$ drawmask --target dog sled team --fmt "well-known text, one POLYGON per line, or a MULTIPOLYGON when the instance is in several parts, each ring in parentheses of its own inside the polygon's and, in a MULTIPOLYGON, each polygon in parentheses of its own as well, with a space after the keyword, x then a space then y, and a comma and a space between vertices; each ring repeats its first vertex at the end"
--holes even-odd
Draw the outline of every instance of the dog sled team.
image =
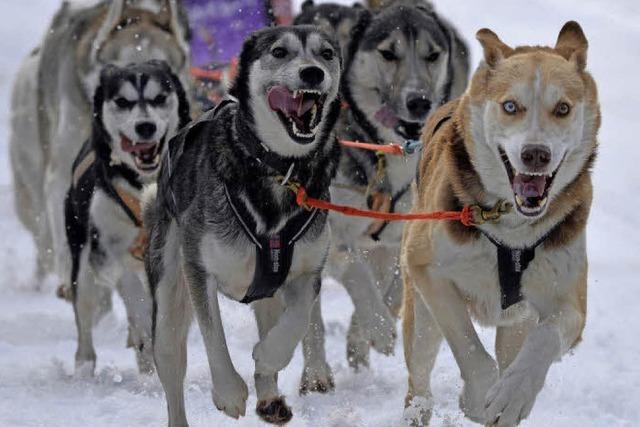
POLYGON ((258 416, 267 423, 284 424, 294 416, 278 386, 278 373, 288 365, 299 342, 305 358, 299 393, 328 392, 336 387, 325 355, 320 290, 323 277, 332 276, 344 286, 355 304, 345 344, 348 364, 356 370, 369 366, 369 349, 389 355, 394 350, 400 316, 409 387, 404 400, 406 423, 428 426, 433 408, 430 375, 443 337, 452 350, 464 383, 459 405, 468 419, 488 425, 514 426, 529 415, 551 364, 580 342, 586 314, 587 263, 585 230, 592 194, 590 171, 595 159, 600 116, 596 85, 587 70, 587 39, 576 21, 564 24, 554 46, 510 46, 488 28, 476 32, 484 56, 470 77, 469 49, 454 27, 425 0, 400 0, 350 7, 306 1, 292 26, 273 26, 248 34, 237 57, 235 77, 215 106, 200 114, 190 73, 190 28, 180 0, 112 0, 85 7, 63 2, 40 45, 26 58, 16 80, 12 102, 11 158, 18 216, 37 242, 37 278, 55 273, 63 283, 58 292, 72 302, 77 328, 76 375, 92 376, 96 361, 91 328, 110 308, 112 289, 124 300, 129 324, 128 345, 134 349, 140 372, 158 374, 166 395, 169 427, 187 426, 184 399, 187 334, 194 316, 201 331, 211 372, 213 405, 231 417, 245 416, 248 388, 229 355, 217 294, 253 306, 260 336, 253 350, 258 416), (462 221, 394 221, 396 215, 462 211, 462 221), (496 328, 495 359, 479 340, 472 321, 496 328), (347 216, 324 208, 360 209, 374 217, 347 216))

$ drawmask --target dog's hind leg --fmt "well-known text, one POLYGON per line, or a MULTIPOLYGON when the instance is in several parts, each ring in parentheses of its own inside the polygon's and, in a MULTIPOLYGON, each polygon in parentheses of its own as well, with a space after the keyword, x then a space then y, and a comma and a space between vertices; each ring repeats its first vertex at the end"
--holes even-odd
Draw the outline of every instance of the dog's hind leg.
POLYGON ((122 298, 126 308, 129 325, 129 329, 131 344, 136 352, 136 356, 139 372, 145 374, 150 374, 154 372, 152 337, 152 303, 151 298, 140 279, 133 272, 125 272, 118 284, 118 290, 122 298))
POLYGON ((409 425, 428 425, 433 405, 430 383, 430 378, 442 340, 442 335, 429 310, 419 296, 415 294, 411 283, 405 283, 402 323, 405 360, 409 372, 408 385, 408 391, 405 401, 405 418, 409 425))
POLYGON ((188 427, 185 410, 184 399, 184 380, 187 363, 187 345, 186 341, 191 320, 191 311, 188 295, 183 281, 179 279, 179 271, 177 267, 177 253, 175 253, 176 261, 169 263, 164 263, 164 273, 157 284, 154 297, 155 315, 153 333, 153 347, 156 369, 166 395, 169 427, 188 427))
POLYGON ((300 388, 299 387, 300 394, 305 394, 311 392, 316 392, 325 393, 333 390, 335 386, 331 369, 326 360, 325 345, 325 330, 321 313, 321 295, 318 295, 313 306, 308 329, 303 341, 303 349, 304 365, 300 388))
MULTIPOLYGON (((290 409, 286 404, 284 398, 279 396, 276 380, 278 372, 287 366, 291 359, 296 347, 307 332, 312 309, 317 297, 320 285, 320 276, 314 273, 305 274, 286 284, 275 297, 283 298, 285 308, 275 324, 254 348, 253 353, 256 368, 255 377, 261 381, 256 381, 256 389, 258 397, 257 413, 264 421, 277 424, 287 423, 293 416, 290 409)), ((256 303, 256 310, 261 310, 260 303, 256 303)), ((257 321, 263 316, 258 316, 257 321)))
MULTIPOLYGON (((346 347, 358 348, 362 347, 362 342, 370 343, 378 352, 389 355, 393 353, 396 335, 395 322, 383 300, 382 296, 369 267, 367 260, 355 259, 347 268, 341 280, 353 301, 355 308, 355 322, 352 321, 352 325, 357 325, 361 331, 350 331, 348 337, 352 337, 352 342, 348 342, 346 347)), ((348 355, 352 356, 348 349, 348 355)))
POLYGON ((79 254, 73 254, 79 258, 73 260, 77 265, 77 277, 75 281, 73 305, 74 309, 78 334, 78 345, 75 357, 75 372, 77 376, 84 377, 93 376, 96 363, 96 355, 93 343, 92 336, 93 320, 98 299, 97 288, 94 273, 89 263, 90 248, 87 244, 79 254))
POLYGON ((209 274, 194 260, 190 258, 184 261, 186 278, 190 292, 191 298, 205 346, 213 384, 212 393, 213 403, 217 408, 233 418, 238 418, 245 415, 248 390, 246 383, 236 370, 230 358, 223 327, 218 300, 217 283, 214 276, 209 274))

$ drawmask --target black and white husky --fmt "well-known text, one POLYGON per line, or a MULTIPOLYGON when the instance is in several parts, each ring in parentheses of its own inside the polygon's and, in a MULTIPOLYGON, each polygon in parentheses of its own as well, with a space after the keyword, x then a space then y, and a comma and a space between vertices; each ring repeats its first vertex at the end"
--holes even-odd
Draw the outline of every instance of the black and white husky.
MULTIPOLYGON (((460 95, 466 86, 468 73, 467 47, 454 28, 436 13, 429 2, 422 0, 400 0, 375 12, 362 10, 352 32, 342 79, 342 93, 348 107, 343 109, 337 129, 340 138, 384 144, 389 143, 403 144, 408 140, 418 140, 426 116, 440 105, 460 95)), ((391 223, 330 215, 336 250, 331 252, 328 273, 344 284, 354 302, 355 310, 349 330, 347 352, 349 364, 354 367, 368 365, 369 346, 385 354, 394 350, 395 322, 401 299, 401 285, 397 278, 399 247, 403 223, 391 223)), ((332 198, 338 203, 384 211, 408 211, 411 201, 409 187, 414 177, 419 154, 403 156, 385 155, 377 156, 374 152, 345 148, 331 191, 332 198)), ((319 351, 305 351, 305 373, 300 391, 322 391, 332 387, 330 372, 319 351)), ((321 334, 313 333, 305 342, 307 348, 322 348, 321 334)), ((314 318, 312 331, 320 330, 321 320, 314 318)))
POLYGON ((329 185, 337 166, 340 151, 332 131, 340 109, 338 97, 341 63, 338 42, 313 26, 270 28, 254 33, 246 40, 240 56, 238 77, 231 91, 232 98, 224 101, 171 141, 156 191, 150 188, 145 199, 145 218, 151 232, 146 266, 154 298, 154 346, 156 367, 166 394, 170 426, 187 426, 183 394, 183 384, 186 367, 186 340, 193 307, 203 336, 211 370, 214 406, 235 418, 245 414, 248 389, 232 363, 227 347, 218 302, 218 292, 240 302, 252 303, 256 316, 260 338, 253 351, 258 414, 264 421, 281 424, 293 416, 277 386, 278 373, 289 363, 295 348, 306 332, 311 311, 319 291, 321 273, 330 241, 325 212, 300 208, 283 181, 302 184, 311 197, 329 198, 329 185))
POLYGON ((100 75, 99 86, 95 92, 93 107, 94 114, 91 137, 83 146, 73 165, 72 182, 65 201, 65 215, 66 231, 72 262, 71 282, 73 303, 78 331, 78 347, 76 355, 76 370, 79 375, 93 375, 96 357, 92 339, 92 324, 99 294, 99 285, 117 288, 125 303, 129 320, 129 344, 135 348, 140 372, 153 371, 153 360, 151 332, 152 306, 142 260, 146 239, 141 216, 140 199, 143 185, 155 181, 168 140, 189 121, 189 106, 179 80, 164 61, 150 61, 145 63, 120 68, 113 65, 105 66, 100 75))

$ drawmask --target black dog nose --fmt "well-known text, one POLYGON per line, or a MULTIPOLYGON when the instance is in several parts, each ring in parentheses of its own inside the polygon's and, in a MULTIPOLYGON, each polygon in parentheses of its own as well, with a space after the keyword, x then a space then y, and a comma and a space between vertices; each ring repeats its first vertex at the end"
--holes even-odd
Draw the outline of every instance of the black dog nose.
POLYGON ((418 118, 425 118, 431 107, 431 101, 427 99, 425 95, 417 93, 410 93, 407 97, 406 105, 409 112, 413 117, 418 118))
POLYGON ((135 131, 141 138, 146 139, 151 138, 155 134, 157 127, 153 122, 141 122, 135 125, 135 131))
POLYGON ((324 79, 324 72, 321 68, 314 66, 311 66, 301 69, 299 73, 300 78, 303 82, 313 86, 320 84, 324 79))
POLYGON ((545 167, 550 163, 551 159, 551 152, 549 148, 543 145, 535 144, 529 144, 524 147, 521 153, 521 159, 525 166, 534 169, 545 167))

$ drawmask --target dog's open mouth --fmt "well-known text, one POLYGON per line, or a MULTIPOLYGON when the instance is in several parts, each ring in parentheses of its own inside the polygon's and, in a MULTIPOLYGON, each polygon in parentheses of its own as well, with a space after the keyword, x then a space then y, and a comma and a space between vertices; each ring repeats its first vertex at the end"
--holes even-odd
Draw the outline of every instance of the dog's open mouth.
POLYGON ((269 107, 276 112, 292 139, 301 143, 308 143, 313 141, 318 130, 322 117, 322 113, 327 96, 319 91, 303 89, 291 91, 284 86, 274 86, 268 90, 267 97, 269 107))
POLYGON ((520 213, 526 216, 534 217, 543 212, 548 203, 548 194, 560 165, 556 169, 553 173, 549 174, 520 173, 516 171, 511 164, 505 151, 499 149, 501 157, 507 171, 514 196, 516 207, 520 213))
POLYGON ((160 165, 160 152, 165 139, 164 136, 160 141, 142 142, 134 142, 123 134, 121 134, 121 147, 123 151, 129 153, 133 156, 136 167, 141 170, 147 172, 155 170, 160 165))

